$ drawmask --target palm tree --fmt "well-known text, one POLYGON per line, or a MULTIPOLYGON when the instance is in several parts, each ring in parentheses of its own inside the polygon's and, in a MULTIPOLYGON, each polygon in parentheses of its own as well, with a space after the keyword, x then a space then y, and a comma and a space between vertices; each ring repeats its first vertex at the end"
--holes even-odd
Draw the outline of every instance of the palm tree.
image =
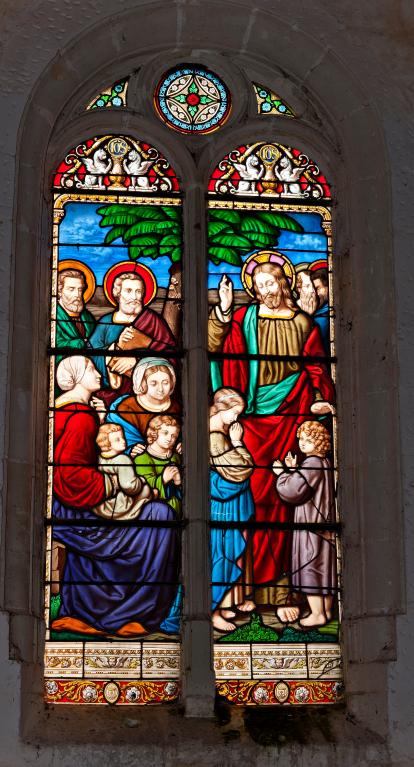
MULTIPOLYGON (((111 204, 99 208, 97 212, 101 215, 100 227, 111 227, 105 238, 105 244, 111 244, 120 238, 127 247, 130 259, 168 257, 171 261, 169 285, 162 314, 174 333, 177 333, 181 301, 181 276, 182 236, 181 207, 177 206, 159 205, 111 204)), ((208 208, 208 218, 209 258, 216 265, 223 262, 236 266, 243 266, 243 256, 259 248, 276 247, 281 229, 297 232, 304 231, 296 220, 289 215, 271 211, 235 210, 228 208, 208 208)))

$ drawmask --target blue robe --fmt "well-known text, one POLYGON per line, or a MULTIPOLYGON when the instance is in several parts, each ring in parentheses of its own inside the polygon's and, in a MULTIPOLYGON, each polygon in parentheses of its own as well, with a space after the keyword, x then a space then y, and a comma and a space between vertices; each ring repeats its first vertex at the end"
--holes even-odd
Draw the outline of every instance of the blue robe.
POLYGON ((319 327, 322 339, 324 349, 327 356, 331 355, 330 354, 330 327, 329 308, 329 304, 326 302, 324 305, 317 309, 313 316, 313 319, 316 325, 319 327))
MULTIPOLYGON (((78 527, 73 522, 77 520, 97 519, 93 511, 68 509, 56 499, 53 504, 53 518, 68 521, 68 526, 54 526, 53 538, 66 546, 66 560, 61 591, 61 603, 59 617, 75 617, 102 631, 112 634, 129 622, 139 622, 149 631, 157 631, 168 616, 168 623, 163 629, 175 633, 178 629, 177 583, 179 566, 179 531, 173 527, 106 526, 78 527)), ((142 509, 139 520, 172 521, 176 518, 173 511, 166 503, 148 502, 142 509)))
MULTIPOLYGON (((213 611, 217 608, 230 588, 242 575, 242 570, 237 563, 246 548, 246 541, 240 529, 219 529, 211 528, 212 594, 212 601, 213 611)), ((249 478, 242 482, 232 482, 223 478, 213 469, 210 473, 211 521, 230 522, 245 522, 254 515, 254 507, 249 478)))

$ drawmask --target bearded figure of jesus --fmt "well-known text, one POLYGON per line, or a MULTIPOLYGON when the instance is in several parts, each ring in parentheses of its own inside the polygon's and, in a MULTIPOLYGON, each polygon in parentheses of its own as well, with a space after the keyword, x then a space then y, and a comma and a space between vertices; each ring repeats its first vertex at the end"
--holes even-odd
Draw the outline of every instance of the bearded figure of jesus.
POLYGON ((100 393, 105 402, 109 403, 115 398, 132 391, 132 371, 137 361, 135 356, 117 355, 117 351, 145 349, 157 351, 172 351, 176 346, 176 341, 166 322, 153 310, 144 306, 145 290, 144 280, 135 272, 126 272, 118 275, 113 282, 112 297, 118 306, 115 311, 101 317, 89 340, 89 345, 96 349, 109 349, 109 356, 95 357, 94 362, 102 376, 103 386, 108 391, 100 393))
MULTIPOLYGON (((251 477, 251 486, 255 507, 255 518, 260 523, 281 523, 293 521, 290 507, 282 501, 276 492, 271 468, 274 458, 283 459, 295 446, 297 428, 310 414, 323 415, 334 412, 334 385, 323 361, 324 351, 319 330, 310 316, 301 311, 294 302, 289 283, 282 268, 275 263, 258 263, 252 273, 252 286, 255 298, 250 304, 234 309, 233 284, 225 274, 218 285, 219 303, 212 310, 209 317, 209 351, 233 355, 224 360, 221 371, 216 361, 212 363, 212 383, 214 391, 220 386, 235 388, 243 393, 247 401, 245 415, 240 419, 243 424, 246 447, 253 457, 255 468, 251 477)), ((264 529, 253 532, 253 547, 255 603, 264 606, 275 605, 280 620, 287 622, 297 619, 300 611, 286 598, 291 548, 291 534, 289 530, 264 529)))

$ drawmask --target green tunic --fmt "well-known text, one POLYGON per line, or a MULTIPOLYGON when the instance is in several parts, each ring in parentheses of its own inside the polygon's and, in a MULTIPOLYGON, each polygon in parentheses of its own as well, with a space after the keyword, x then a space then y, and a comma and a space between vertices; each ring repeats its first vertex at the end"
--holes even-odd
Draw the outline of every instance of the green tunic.
POLYGON ((158 490, 159 494, 157 500, 163 500, 167 502, 176 513, 178 517, 181 516, 181 510, 182 490, 181 485, 176 485, 172 480, 168 484, 164 484, 162 476, 165 467, 172 465, 180 466, 180 456, 176 452, 169 458, 162 458, 151 455, 146 450, 134 458, 136 473, 147 481, 149 486, 158 490))
MULTIPOLYGON (((80 334, 73 317, 68 314, 58 302, 56 317, 56 337, 55 344, 57 348, 62 347, 69 347, 75 350, 80 350, 84 349, 96 323, 92 314, 85 308, 80 313, 79 318, 85 329, 85 337, 83 338, 80 334)), ((62 356, 57 356, 57 363, 62 359, 62 356)))

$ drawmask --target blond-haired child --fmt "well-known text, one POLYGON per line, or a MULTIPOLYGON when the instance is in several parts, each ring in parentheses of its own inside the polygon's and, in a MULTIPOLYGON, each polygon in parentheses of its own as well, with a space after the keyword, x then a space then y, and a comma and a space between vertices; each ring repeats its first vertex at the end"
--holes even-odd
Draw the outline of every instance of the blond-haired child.
MULTIPOLYGON (((318 421, 306 421, 298 427, 297 434, 300 451, 306 456, 301 464, 297 466, 297 457, 289 452, 285 459, 285 468, 280 460, 274 461, 273 470, 277 477, 276 489, 282 500, 295 505, 294 523, 301 524, 331 523, 335 521, 335 508, 332 466, 327 456, 331 446, 330 434, 323 424, 318 421)), ((300 624, 304 629, 324 625, 332 616, 333 597, 336 592, 336 552, 334 532, 321 528, 322 529, 295 529, 293 533, 291 564, 291 584, 294 591, 305 594, 311 612, 300 620, 300 624)))
POLYGON ((133 519, 139 516, 142 507, 152 496, 151 489, 145 481, 136 475, 132 459, 124 453, 126 447, 126 443, 122 426, 115 424, 107 423, 100 426, 96 440, 100 452, 98 467, 101 472, 115 478, 115 483, 119 488, 114 496, 107 499, 92 510, 101 517, 116 519, 133 519))
POLYGON ((136 473, 146 481, 150 487, 157 491, 157 498, 161 501, 166 501, 177 514, 181 515, 181 505, 182 497, 180 465, 181 461, 177 448, 177 444, 180 432, 180 425, 177 419, 168 415, 157 415, 148 422, 146 433, 146 449, 134 459, 136 473))

